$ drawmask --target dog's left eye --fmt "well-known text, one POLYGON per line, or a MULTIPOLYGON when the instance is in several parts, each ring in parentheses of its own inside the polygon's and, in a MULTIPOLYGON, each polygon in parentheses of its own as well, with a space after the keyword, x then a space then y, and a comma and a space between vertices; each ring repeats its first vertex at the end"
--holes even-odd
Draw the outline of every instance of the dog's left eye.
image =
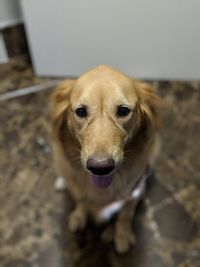
POLYGON ((128 115, 131 111, 128 107, 122 106, 118 106, 117 111, 116 113, 117 117, 124 117, 128 115))
POLYGON ((84 107, 80 107, 75 110, 76 115, 81 118, 84 118, 88 116, 87 110, 86 107, 82 106, 84 107))

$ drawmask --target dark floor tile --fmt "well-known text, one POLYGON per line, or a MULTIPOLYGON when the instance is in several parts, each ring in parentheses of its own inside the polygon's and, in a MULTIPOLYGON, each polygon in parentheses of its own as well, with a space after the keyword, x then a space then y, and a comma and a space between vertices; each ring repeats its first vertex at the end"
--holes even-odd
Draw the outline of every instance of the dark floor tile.
POLYGON ((186 255, 186 254, 178 252, 174 252, 173 251, 172 256, 175 266, 177 266, 182 263, 183 263, 187 256, 186 255))
POLYGON ((153 205, 157 204, 172 196, 172 194, 164 185, 160 184, 160 183, 156 177, 155 174, 152 174, 147 180, 147 189, 145 198, 149 200, 150 204, 153 205))
POLYGON ((198 228, 197 225, 192 219, 182 206, 177 203, 178 202, 173 201, 172 203, 164 205, 165 206, 161 208, 156 211, 154 215, 155 219, 158 224, 161 235, 164 237, 179 241, 187 242, 191 242, 196 236, 198 228))

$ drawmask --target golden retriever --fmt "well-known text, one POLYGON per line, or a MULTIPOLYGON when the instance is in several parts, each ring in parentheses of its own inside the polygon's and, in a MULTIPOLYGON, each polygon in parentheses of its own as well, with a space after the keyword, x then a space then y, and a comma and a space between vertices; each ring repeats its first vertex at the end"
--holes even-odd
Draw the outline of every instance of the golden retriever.
MULTIPOLYGON (((88 216, 92 217, 94 221, 98 223, 98 214, 100 210, 108 204, 120 199, 125 199, 130 194, 133 187, 143 174, 147 166, 153 162, 156 154, 157 148, 158 119, 157 110, 159 101, 151 87, 147 84, 131 78, 119 71, 106 65, 101 65, 96 68, 91 70, 76 80, 67 80, 61 83, 52 95, 52 117, 53 149, 57 168, 60 174, 66 179, 68 188, 75 200, 76 204, 75 210, 70 214, 68 227, 71 231, 75 231, 79 229, 83 229, 86 224, 88 216)), ((126 252, 135 241, 131 226, 131 218, 133 217, 135 204, 134 201, 128 201, 118 214, 117 218, 113 227, 113 240, 118 252, 126 252)))

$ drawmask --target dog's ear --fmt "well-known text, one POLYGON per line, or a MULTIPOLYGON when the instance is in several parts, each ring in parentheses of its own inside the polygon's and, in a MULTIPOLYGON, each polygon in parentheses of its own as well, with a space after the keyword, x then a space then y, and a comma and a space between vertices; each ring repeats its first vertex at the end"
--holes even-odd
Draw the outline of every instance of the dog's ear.
POLYGON ((62 128, 64 123, 66 126, 67 114, 67 110, 69 106, 69 100, 70 94, 75 82, 75 80, 68 80, 61 82, 54 92, 51 96, 51 105, 52 103, 51 110, 51 116, 53 132, 54 132, 57 134, 59 133, 62 128))
POLYGON ((138 106, 142 119, 142 123, 143 123, 147 126, 151 126, 155 128, 158 128, 160 123, 159 120, 158 112, 160 105, 160 99, 156 94, 153 88, 149 84, 141 82, 136 82, 136 86, 138 94, 139 101, 138 106))

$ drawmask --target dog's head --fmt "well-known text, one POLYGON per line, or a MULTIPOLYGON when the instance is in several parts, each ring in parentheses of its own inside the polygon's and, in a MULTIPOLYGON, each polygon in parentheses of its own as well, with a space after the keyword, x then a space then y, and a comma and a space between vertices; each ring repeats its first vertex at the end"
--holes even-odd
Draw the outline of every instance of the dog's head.
POLYGON ((156 106, 157 108, 157 98, 149 85, 133 80, 124 74, 112 68, 103 65, 98 67, 83 75, 77 80, 65 81, 58 87, 53 96, 53 130, 57 137, 61 142, 64 149, 67 142, 73 142, 80 146, 74 149, 80 149, 80 158, 83 166, 92 176, 97 186, 107 186, 111 183, 113 174, 119 167, 122 163, 124 159, 124 150, 128 143, 133 141, 138 135, 140 129, 157 128, 156 106))

